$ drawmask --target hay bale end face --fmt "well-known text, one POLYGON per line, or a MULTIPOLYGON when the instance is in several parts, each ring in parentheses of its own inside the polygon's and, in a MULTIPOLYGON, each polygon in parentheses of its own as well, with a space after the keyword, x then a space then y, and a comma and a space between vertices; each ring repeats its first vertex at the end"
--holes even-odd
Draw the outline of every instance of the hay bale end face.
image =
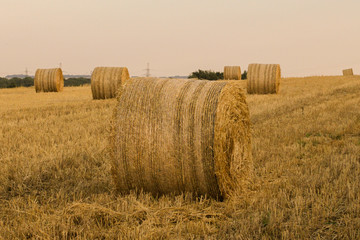
POLYGON ((353 76, 354 74, 353 73, 353 69, 351 68, 352 69, 347 69, 343 70, 343 76, 353 76))
POLYGON ((249 111, 243 92, 238 83, 198 80, 175 79, 135 78, 130 80, 119 90, 118 103, 115 109, 110 140, 113 176, 118 190, 123 193, 127 193, 131 190, 140 189, 158 195, 173 193, 191 192, 197 195, 205 195, 216 198, 227 198, 247 182, 252 167, 249 111))
POLYGON ((279 89, 281 77, 281 70, 279 64, 250 64, 248 68, 247 79, 248 77, 247 89, 248 94, 275 94, 279 92, 279 89))
POLYGON ((225 66, 224 69, 224 80, 241 80, 241 70, 240 66, 225 66))
POLYGON ((116 97, 117 91, 119 86, 123 84, 124 82, 130 78, 128 70, 126 67, 96 67, 93 72, 91 78, 91 87, 93 99, 105 99, 112 98, 116 97))
POLYGON ((34 80, 35 91, 38 92, 59 92, 63 90, 64 85, 64 81, 63 74, 61 68, 54 68, 52 69, 37 69, 34 80))

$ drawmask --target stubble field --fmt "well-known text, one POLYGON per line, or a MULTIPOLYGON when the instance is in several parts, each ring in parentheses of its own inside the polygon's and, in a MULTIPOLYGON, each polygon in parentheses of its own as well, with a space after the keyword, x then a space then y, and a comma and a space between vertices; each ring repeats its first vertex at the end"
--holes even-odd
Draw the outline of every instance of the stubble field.
POLYGON ((35 93, 34 88, 0 89, 0 238, 5 239, 223 239, 360 239, 360 76, 348 77, 324 77, 292 78, 282 79, 280 95, 247 95, 252 125, 252 144, 254 167, 251 183, 243 194, 221 203, 207 198, 195 198, 190 195, 154 197, 146 193, 138 192, 123 196, 116 193, 110 172, 110 162, 107 148, 110 122, 116 100, 92 100, 90 86, 65 88, 63 93, 35 93))

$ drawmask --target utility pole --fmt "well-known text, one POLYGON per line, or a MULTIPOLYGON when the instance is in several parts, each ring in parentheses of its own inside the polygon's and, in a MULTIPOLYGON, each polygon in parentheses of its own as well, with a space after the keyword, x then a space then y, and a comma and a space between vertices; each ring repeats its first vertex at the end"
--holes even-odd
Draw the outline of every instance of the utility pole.
POLYGON ((60 61, 59 65, 59 68, 62 68, 62 63, 60 61))
POLYGON ((25 72, 25 76, 28 77, 28 69, 26 67, 25 72))
POLYGON ((150 72, 149 63, 147 63, 147 68, 145 69, 146 71, 146 77, 150 77, 150 72))

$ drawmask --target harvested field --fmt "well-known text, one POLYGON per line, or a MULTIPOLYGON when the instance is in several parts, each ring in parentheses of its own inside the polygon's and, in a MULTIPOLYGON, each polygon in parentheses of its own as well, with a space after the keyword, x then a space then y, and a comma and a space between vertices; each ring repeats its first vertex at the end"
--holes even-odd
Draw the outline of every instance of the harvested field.
POLYGON ((90 86, 66 88, 64 92, 36 94, 33 88, 0 89, 0 239, 112 239, 120 237, 127 239, 141 238, 146 239, 224 239, 228 238, 249 239, 360 239, 360 76, 342 77, 317 77, 282 79, 281 93, 274 95, 246 95, 250 112, 254 169, 253 177, 249 186, 243 193, 223 202, 203 197, 196 198, 188 194, 174 196, 170 194, 156 198, 150 194, 134 191, 124 196, 116 194, 110 171, 111 167, 110 156, 107 150, 110 121, 117 99, 92 101, 90 86))

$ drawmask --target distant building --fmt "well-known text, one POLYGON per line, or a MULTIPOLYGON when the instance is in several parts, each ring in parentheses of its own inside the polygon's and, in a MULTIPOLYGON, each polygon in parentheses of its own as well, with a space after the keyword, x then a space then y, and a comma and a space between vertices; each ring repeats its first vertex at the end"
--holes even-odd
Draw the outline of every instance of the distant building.
MULTIPOLYGON (((28 77, 34 78, 34 76, 28 75, 28 76, 24 74, 15 74, 11 75, 8 75, 4 77, 8 79, 15 78, 20 78, 22 79, 28 77)), ((91 78, 91 76, 89 75, 64 75, 64 79, 73 78, 91 78)))
POLYGON ((27 75, 23 74, 15 74, 11 75, 8 75, 4 77, 8 79, 15 78, 19 78, 24 79, 22 78, 30 77, 34 78, 34 76, 27 75))
POLYGON ((91 78, 91 75, 64 75, 64 79, 73 78, 91 78))

